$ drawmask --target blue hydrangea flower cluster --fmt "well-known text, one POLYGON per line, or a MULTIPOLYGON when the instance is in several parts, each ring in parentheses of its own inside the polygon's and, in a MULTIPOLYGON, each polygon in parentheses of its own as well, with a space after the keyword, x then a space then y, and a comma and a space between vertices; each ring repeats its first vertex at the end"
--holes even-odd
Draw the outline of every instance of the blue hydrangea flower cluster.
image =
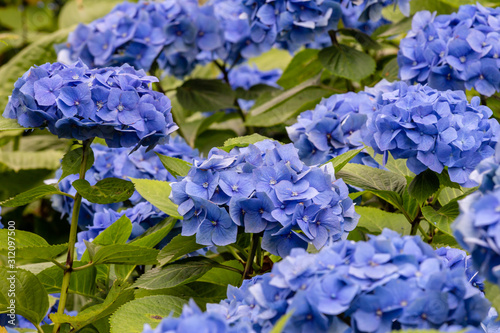
MULTIPOLYGON (((248 91, 251 88, 258 85, 265 85, 277 88, 282 88, 276 83, 282 74, 282 70, 278 69, 274 69, 267 71, 261 71, 256 66, 242 65, 231 70, 228 75, 229 83, 233 89, 241 88, 248 91)), ((238 104, 243 111, 248 111, 255 104, 255 100, 238 99, 238 104)))
POLYGON ((62 138, 85 140, 97 137, 105 139, 109 147, 128 147, 136 145, 151 146, 165 142, 170 134, 178 128, 172 118, 170 101, 166 96, 151 89, 150 84, 158 80, 154 77, 148 76, 141 70, 137 71, 131 66, 114 67, 98 69, 89 69, 84 63, 78 62, 68 66, 58 63, 48 63, 38 67, 33 67, 17 81, 3 116, 7 118, 17 119, 21 126, 38 128, 47 127, 50 132, 62 138))
POLYGON ((491 305, 481 292, 472 285, 465 271, 467 267, 467 256, 462 250, 440 249, 436 252, 418 237, 407 236, 402 237, 393 231, 385 229, 381 235, 372 237, 366 242, 340 241, 314 255, 302 249, 294 249, 289 256, 274 264, 271 272, 243 282, 242 288, 228 287, 228 298, 219 304, 207 304, 207 312, 203 314, 192 306, 185 308, 179 320, 169 317, 164 319, 154 331, 148 325, 143 332, 150 333, 177 332, 193 332, 205 323, 221 328, 220 332, 231 332, 236 328, 246 328, 241 332, 269 332, 283 315, 291 313, 284 332, 389 332, 400 329, 437 329, 450 332, 469 327, 472 332, 482 332, 479 327, 488 314, 491 305))
MULTIPOLYGON (((156 153, 185 160, 191 162, 198 157, 198 151, 193 149, 179 136, 174 136, 168 144, 156 146, 153 151, 147 151, 143 147, 131 153, 131 149, 117 148, 112 149, 99 144, 91 145, 95 158, 95 164, 86 172, 86 179, 92 185, 102 179, 111 177, 129 180, 128 178, 151 179, 170 181, 176 180, 163 166, 156 153)), ((80 228, 84 230, 78 234, 78 240, 77 247, 80 255, 86 250, 83 240, 91 241, 123 215, 127 216, 131 221, 133 226, 131 239, 138 237, 150 227, 160 222, 167 216, 141 197, 137 191, 129 198, 130 204, 118 203, 106 205, 89 203, 86 199, 82 199, 79 221, 80 228)), ((52 196, 52 207, 64 216, 71 216, 73 205, 73 199, 65 196, 52 196)), ((59 182, 58 186, 61 191, 74 195, 76 191, 71 185, 79 176, 71 175, 59 182)), ((55 176, 60 176, 60 169, 55 176)))
POLYGON ((500 205, 500 179, 498 176, 500 173, 500 145, 497 146, 495 155, 482 161, 471 175, 471 178, 480 183, 479 191, 475 192, 459 202, 460 206, 460 214, 452 226, 457 241, 471 254, 474 265, 482 275, 492 282, 500 285, 500 218, 498 208, 500 205))
POLYGON ((196 234, 198 244, 222 246, 235 243, 239 225, 248 233, 263 233, 262 248, 273 254, 284 257, 295 247, 305 248, 310 242, 318 249, 329 243, 346 238, 348 233, 356 226, 359 216, 355 213, 353 202, 348 196, 348 188, 341 179, 335 179, 331 164, 321 167, 307 167, 299 158, 296 148, 292 144, 282 145, 268 139, 246 147, 233 149, 228 153, 217 148, 211 150, 206 161, 200 162, 196 161, 186 177, 172 184, 171 200, 178 205, 178 211, 183 216, 182 227, 182 234, 188 236, 196 234))
MULTIPOLYGON (((314 165, 321 164, 350 150, 362 148, 364 145, 362 141, 361 131, 369 117, 376 108, 375 98, 370 94, 363 92, 356 93, 350 92, 345 94, 334 95, 321 101, 313 110, 305 111, 299 115, 295 124, 286 128, 290 139, 298 150, 301 160, 308 165, 314 165)), ((368 155, 363 153, 353 162, 372 164, 376 164, 368 155)))
POLYGON ((494 154, 494 146, 499 140, 498 134, 500 129, 498 121, 492 118, 492 112, 488 107, 480 105, 480 97, 474 97, 469 104, 465 95, 462 91, 451 91, 441 92, 426 86, 417 85, 409 86, 402 82, 389 85, 383 82, 379 89, 377 110, 367 121, 367 128, 363 133, 363 139, 365 143, 373 147, 376 153, 385 154, 386 158, 389 151, 395 159, 407 159, 407 167, 417 175, 428 168, 440 174, 446 166, 451 180, 465 187, 471 187, 477 184, 468 177, 480 161, 494 154))
POLYGON ((69 37, 67 43, 59 46, 60 58, 70 61, 81 59, 91 66, 99 67, 127 63, 137 68, 148 70, 154 65, 172 75, 182 77, 190 73, 196 65, 219 59, 229 64, 235 64, 269 50, 277 43, 292 51, 313 40, 315 36, 337 26, 340 15, 340 7, 335 0, 318 0, 306 1, 288 0, 275 2, 227 0, 213 0, 199 7, 197 0, 174 0, 161 2, 141 1, 137 3, 123 3, 114 8, 109 14, 87 25, 80 24, 69 37))
POLYGON ((97 67, 128 63, 137 68, 149 70, 154 64, 169 74, 181 77, 187 74, 205 57, 211 58, 213 52, 217 53, 222 48, 224 40, 223 33, 217 21, 213 19, 214 14, 211 6, 199 7, 197 0, 176 0, 163 2, 143 1, 136 3, 125 2, 118 5, 108 14, 87 25, 81 24, 69 35, 67 43, 60 46, 61 57, 74 61, 81 59, 90 66, 97 67))
POLYGON ((500 10, 496 8, 485 8, 478 3, 477 5, 465 5, 460 7, 458 12, 450 15, 436 15, 424 10, 414 15, 411 32, 401 41, 398 59, 401 80, 423 83, 427 83, 433 88, 441 90, 457 90, 474 89, 483 95, 490 96, 500 89, 500 71, 499 67, 500 43, 500 10))

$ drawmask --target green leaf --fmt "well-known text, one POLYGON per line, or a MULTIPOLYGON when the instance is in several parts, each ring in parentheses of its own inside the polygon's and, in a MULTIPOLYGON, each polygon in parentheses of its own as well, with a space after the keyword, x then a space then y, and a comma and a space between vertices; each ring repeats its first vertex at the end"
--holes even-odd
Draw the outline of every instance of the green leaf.
POLYGON ((207 258, 201 257, 191 257, 176 262, 160 268, 156 268, 149 271, 138 278, 133 287, 153 290, 156 289, 171 288, 180 285, 195 281, 213 268, 217 266, 218 263, 207 258))
MULTIPOLYGON (((320 102, 322 98, 331 95, 332 91, 315 86, 308 86, 278 103, 274 104, 263 112, 259 113, 262 107, 270 105, 266 102, 261 106, 256 107, 253 112, 251 111, 245 123, 247 126, 268 127, 282 124, 287 120, 297 116, 304 111, 311 109, 320 102)), ((277 97, 287 95, 286 91, 277 97)), ((300 85, 289 90, 291 91, 301 86, 300 85)), ((278 98, 274 98, 269 102, 274 102, 278 98)))
POLYGON ((399 79, 399 66, 397 61, 397 57, 396 57, 392 59, 383 67, 381 74, 382 78, 383 78, 391 82, 396 81, 399 79))
MULTIPOLYGON (((57 257, 69 249, 67 244, 60 244, 58 245, 31 246, 21 247, 17 246, 15 250, 16 257, 25 259, 36 260, 50 261, 52 259, 57 257)), ((7 250, 3 249, 4 250, 0 250, 0 254, 7 255, 7 250)))
POLYGON ((227 290, 227 286, 230 285, 237 286, 241 281, 242 274, 234 271, 230 271, 220 266, 227 266, 239 269, 239 270, 243 271, 244 267, 239 261, 235 260, 230 260, 224 262, 219 266, 213 268, 197 280, 197 282, 204 282, 216 284, 225 287, 227 290))
POLYGON ((125 244, 130 237, 133 228, 132 223, 126 215, 122 215, 118 220, 114 222, 108 227, 99 234, 92 242, 93 244, 102 245, 125 244))
POLYGON ((6 266, 0 266, 0 291, 0 313, 5 313, 9 312, 8 306, 11 306, 11 301, 15 299, 15 314, 21 315, 34 324, 37 325, 43 320, 49 308, 49 304, 48 295, 43 286, 33 273, 17 268, 12 272, 6 266), (11 298, 13 293, 9 291, 11 284, 15 284, 15 298, 11 298))
POLYGON ((49 245, 47 241, 39 235, 29 232, 21 230, 9 230, 6 225, 6 229, 0 229, 0 250, 7 250, 9 246, 14 246, 17 248, 21 247, 40 246, 47 246, 49 245))
MULTIPOLYGON (((59 180, 60 181, 66 177, 75 174, 79 174, 82 161, 83 153, 83 148, 79 147, 66 153, 63 158, 61 163, 62 165, 62 174, 59 180)), ((85 171, 90 169, 94 163, 94 157, 93 150, 89 148, 89 154, 85 171)))
POLYGON ((162 249, 160 251, 157 258, 161 266, 169 263, 189 253, 190 253, 198 250, 206 246, 196 243, 196 236, 187 236, 177 235, 162 249))
POLYGON ((306 49, 296 54, 277 82, 277 84, 285 89, 290 89, 305 81, 314 77, 320 73, 323 67, 317 56, 319 51, 315 49, 306 49))
POLYGON ((93 203, 102 204, 108 204, 120 202, 127 200, 134 192, 134 184, 131 182, 123 179, 115 178, 106 178, 99 181, 92 187, 86 179, 78 179, 72 183, 73 186, 82 197, 93 203))
POLYGON ((269 138, 256 133, 253 134, 229 139, 224 142, 224 146, 219 148, 227 152, 236 147, 245 147, 251 144, 254 144, 261 141, 266 140, 273 140, 269 138))
POLYGON ((51 314, 50 319, 55 323, 69 323, 74 329, 76 331, 90 324, 108 316, 115 312, 119 307, 133 298, 133 289, 129 289, 127 284, 117 280, 113 285, 105 300, 102 303, 90 306, 79 312, 76 316, 72 316, 65 314, 51 314))
POLYGON ((430 224, 438 229, 442 232, 447 234, 453 237, 453 233, 451 229, 451 224, 459 214, 459 209, 457 203, 451 203, 450 206, 443 206, 440 210, 436 211, 430 206, 426 206, 422 207, 422 213, 424 217, 430 224))
POLYGON ((358 82, 374 73, 376 65, 374 60, 371 56, 348 46, 340 44, 341 45, 335 45, 324 49, 319 52, 318 57, 324 67, 330 71, 334 75, 350 80, 358 82))
POLYGON ((196 112, 187 119, 186 118, 185 122, 180 124, 183 134, 187 141, 191 146, 194 146, 196 139, 204 132, 208 130, 211 125, 215 123, 219 123, 233 118, 238 117, 237 113, 231 113, 227 115, 222 112, 217 112, 212 115, 207 117, 200 112, 196 112))
POLYGON ((177 98, 182 107, 188 110, 197 111, 214 111, 233 107, 236 97, 236 95, 229 85, 218 79, 191 79, 183 83, 183 85, 177 88, 177 98))
MULTIPOLYGON (((4 118, 4 117, 0 115, 0 131, 24 130, 26 130, 30 128, 25 128, 19 125, 17 120, 15 119, 4 118)), ((5 101, 2 101, 3 104, 0 104, 5 107, 6 103, 5 101)), ((0 73, 1 72, 1 68, 5 67, 3 65, 0 69, 0 73)), ((11 88, 11 93, 13 89, 13 85, 11 88)))
POLYGON ((389 154, 387 159, 387 163, 383 164, 383 155, 379 154, 375 154, 374 150, 370 147, 366 147, 366 149, 371 156, 381 165, 388 169, 388 170, 406 177, 412 178, 416 175, 410 171, 406 165, 406 159, 401 159, 395 160, 389 152, 389 154))
POLYGON ((55 186, 49 185, 42 185, 32 189, 25 192, 19 194, 14 197, 4 201, 0 202, 0 206, 7 207, 15 207, 22 206, 42 198, 48 195, 58 194, 63 195, 65 194, 60 191, 55 186))
POLYGON ((293 310, 291 311, 280 317, 280 318, 276 323, 270 333, 282 333, 289 320, 293 314, 294 311, 293 310))
POLYGON ((131 245, 148 247, 152 247, 156 246, 159 242, 165 238, 175 226, 177 219, 172 217, 168 217, 161 222, 150 228, 143 234, 129 243, 131 245))
POLYGON ((273 97, 273 98, 257 106, 250 110, 249 116, 253 116, 254 117, 267 111, 291 98, 291 97, 295 95, 306 88, 313 86, 319 83, 320 78, 319 75, 306 81, 273 97))
POLYGON ((337 173, 344 168, 344 166, 348 163, 361 152, 364 148, 363 148, 356 150, 352 150, 335 157, 324 164, 330 163, 334 166, 335 172, 336 173, 337 173))
POLYGON ((38 169, 55 170, 60 167, 60 160, 62 156, 61 152, 53 150, 46 150, 38 152, 28 151, 4 151, 0 150, 0 163, 9 169, 18 172, 22 170, 34 170, 38 169))
MULTIPOLYGON (((70 285, 68 291, 71 293, 82 295, 88 297, 94 297, 96 292, 96 268, 91 266, 85 269, 74 271, 71 275, 70 285)), ((37 277, 48 293, 59 293, 61 290, 64 272, 60 267, 53 265, 53 266, 44 270, 37 274, 37 277)), ((79 267, 87 263, 85 262, 75 261, 72 267, 79 267)))
MULTIPOLYGON (((129 243, 131 245, 146 247, 150 248, 155 246, 166 237, 175 225, 177 221, 177 219, 169 217, 154 226, 150 228, 144 233, 140 236, 129 243)), ((115 265, 115 274, 119 277, 124 278, 130 275, 134 269, 136 265, 115 265)))
POLYGON ((443 169, 443 171, 439 174, 437 175, 439 179, 440 184, 443 186, 455 189, 461 189, 460 185, 458 183, 452 182, 449 176, 447 169, 443 169))
POLYGON ((77 22, 85 24, 93 21, 104 16, 112 10, 117 4, 123 2, 120 0, 109 0, 105 1, 97 0, 87 0, 81 1, 81 5, 79 5, 79 1, 71 0, 66 2, 62 8, 58 18, 58 24, 60 28, 64 28, 73 26, 77 22))
MULTIPOLYGON (((57 58, 53 45, 59 43, 65 42, 69 32, 73 31, 74 27, 59 30, 38 39, 24 48, 0 68, 0 76, 2 79, 0 85, 0 110, 4 110, 8 102, 8 98, 12 93, 16 81, 32 66, 37 65, 41 65, 47 62, 54 62, 57 58)), ((10 129, 10 126, 15 126, 14 122, 6 123, 0 120, 0 129, 10 129)), ((15 129, 21 128, 16 125, 15 129)))
POLYGON ((149 324, 153 329, 157 326, 163 318, 168 317, 171 313, 177 317, 182 313, 182 308, 186 301, 178 297, 162 295, 155 295, 133 300, 123 305, 111 316, 110 321, 111 333, 121 333, 125 332, 130 333, 139 333, 143 332, 144 324, 149 324))
POLYGON ((364 33, 360 30, 352 28, 344 28, 337 30, 343 35, 353 37, 362 47, 365 51, 370 50, 378 50, 382 48, 382 47, 383 46, 373 39, 368 35, 364 33))
POLYGON ((236 96, 236 98, 240 99, 249 100, 254 100, 261 96, 261 95, 265 93, 270 93, 277 92, 281 89, 263 84, 258 84, 251 87, 247 90, 240 87, 235 90, 236 96))
MULTIPOLYGON (((205 308, 207 303, 217 303, 227 298, 227 285, 217 284, 197 281, 171 288, 161 289, 154 290, 138 289, 135 292, 135 297, 140 298, 155 295, 164 295, 175 296, 188 301, 192 299, 203 309, 205 308)), ((241 281, 241 275, 236 285, 241 281)))
POLYGON ((411 197, 415 198, 421 205, 423 203, 438 190, 440 185, 438 177, 434 171, 428 169, 416 176, 411 182, 408 187, 408 191, 411 197))
POLYGON ((150 265, 157 264, 157 258, 159 250, 150 248, 126 244, 98 245, 89 242, 85 242, 91 259, 94 264, 122 264, 145 265, 150 265))
MULTIPOLYGON (((112 223, 109 227, 102 231, 99 235, 95 237, 91 243, 95 245, 104 245, 121 244, 125 244, 130 237, 133 227, 131 221, 125 214, 116 221, 112 223)), ((85 251, 81 259, 83 261, 89 261, 90 257, 88 251, 85 251)))
POLYGON ((183 177, 187 176, 187 175, 190 170, 192 166, 192 164, 181 159, 176 158, 156 153, 162 163, 167 170, 171 175, 175 177, 179 177, 179 176, 183 177))
POLYGON ((386 228, 393 230, 403 235, 409 234, 411 230, 411 226, 409 222, 403 214, 386 212, 374 207, 365 207, 355 206, 356 212, 361 215, 357 227, 370 234, 379 234, 386 228))
POLYGON ((222 146, 224 142, 228 140, 237 136, 237 135, 233 130, 223 129, 219 130, 215 129, 211 129, 204 132, 196 138, 195 142, 195 146, 200 152, 203 156, 207 156, 209 152, 213 147, 222 146))
POLYGON ((351 185, 363 188, 364 190, 377 191, 387 191, 399 193, 402 193, 406 186, 406 178, 403 176, 393 172, 374 168, 368 166, 356 164, 346 164, 342 170, 337 173, 337 178, 342 178, 347 183, 351 185))
POLYGON ((177 210, 177 206, 169 198, 171 190, 170 183, 163 181, 144 179, 140 179, 130 178, 139 194, 153 205, 162 211, 170 216, 180 219, 182 219, 177 210))

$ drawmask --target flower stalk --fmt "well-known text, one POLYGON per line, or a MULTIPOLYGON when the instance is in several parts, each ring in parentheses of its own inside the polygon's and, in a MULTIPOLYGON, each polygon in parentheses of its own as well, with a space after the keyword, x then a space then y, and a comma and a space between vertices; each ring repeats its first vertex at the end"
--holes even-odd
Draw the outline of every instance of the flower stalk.
MULTIPOLYGON (((77 237, 78 225, 78 220, 81 206, 82 196, 77 192, 75 196, 71 221, 69 241, 68 244, 68 252, 64 272, 59 302, 58 314, 63 314, 66 306, 67 298, 71 275, 73 268, 75 245, 77 237)), ((80 167, 79 179, 85 179, 86 168, 90 151, 90 145, 93 139, 83 140, 83 154, 80 167)), ((59 332, 60 328, 60 324, 55 324, 53 331, 55 333, 59 332)))

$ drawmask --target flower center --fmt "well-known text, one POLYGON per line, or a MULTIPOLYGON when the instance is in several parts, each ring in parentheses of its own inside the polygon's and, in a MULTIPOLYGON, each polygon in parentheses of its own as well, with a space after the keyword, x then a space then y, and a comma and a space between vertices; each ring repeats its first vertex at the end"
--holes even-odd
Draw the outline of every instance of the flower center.
POLYGON ((119 104, 121 105, 118 105, 117 109, 119 110, 117 111, 123 111, 124 109, 123 105, 119 104))
POLYGON ((465 58, 467 57, 463 56, 458 59, 463 63, 465 63, 467 59, 465 58))
POLYGON ((239 191, 238 190, 238 184, 237 186, 236 184, 232 186, 232 190, 235 192, 239 191))
POLYGON ((204 182, 202 185, 204 188, 208 188, 209 185, 208 182, 204 182))
POLYGON ((293 196, 298 196, 298 193, 295 191, 294 191, 290 194, 293 196))

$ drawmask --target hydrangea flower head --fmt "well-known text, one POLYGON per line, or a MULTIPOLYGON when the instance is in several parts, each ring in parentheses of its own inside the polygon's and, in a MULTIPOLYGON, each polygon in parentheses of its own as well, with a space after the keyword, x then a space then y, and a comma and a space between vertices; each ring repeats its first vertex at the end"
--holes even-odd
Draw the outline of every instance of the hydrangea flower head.
POLYGON ((33 67, 16 82, 3 116, 17 120, 22 127, 47 127, 50 132, 62 138, 85 140, 97 137, 105 139, 109 147, 153 146, 166 141, 169 135, 178 128, 172 118, 170 101, 166 96, 151 89, 150 84, 157 81, 156 77, 147 76, 143 70, 138 71, 127 65, 98 69, 89 69, 84 63, 79 62, 68 66, 58 63, 48 63, 38 67, 33 67))
POLYGON ((455 90, 474 89, 483 95, 490 96, 500 89, 500 72, 498 58, 500 54, 500 26, 498 22, 500 11, 494 8, 486 8, 478 4, 460 6, 458 12, 450 15, 436 15, 426 11, 416 13, 413 19, 412 28, 406 37, 401 41, 398 56, 398 61, 400 69, 400 78, 405 81, 427 83, 432 87, 441 90, 455 90))
MULTIPOLYGON (((213 314, 225 319, 224 333, 229 329, 239 329, 243 332, 269 332, 283 315, 291 314, 284 332, 355 332, 390 332, 394 330, 433 329, 452 332, 468 328, 468 332, 482 332, 481 323, 488 315, 490 304, 478 288, 474 287, 466 273, 468 258, 464 251, 444 248, 435 251, 418 237, 407 236, 402 237, 393 231, 385 229, 380 236, 373 236, 366 242, 341 241, 322 249, 319 253, 311 254, 300 248, 293 249, 288 257, 274 264, 272 272, 244 281, 239 289, 229 285, 227 299, 217 304, 207 304, 206 319, 213 314)), ((165 318, 153 332, 148 326, 144 332, 165 333, 171 328, 167 324, 176 320, 183 321, 197 312, 185 308, 179 319, 165 318)), ((197 325, 193 317, 191 325, 197 325)))
POLYGON ((480 105, 479 97, 474 97, 469 104, 463 91, 449 91, 441 92, 426 86, 417 85, 409 86, 402 82, 391 86, 379 87, 380 92, 377 101, 377 109, 369 119, 363 138, 365 143, 373 147, 376 153, 385 154, 391 153, 395 159, 407 159, 407 167, 417 175, 428 168, 440 174, 446 166, 451 180, 465 187, 471 187, 477 184, 468 178, 480 161, 494 154, 494 145, 498 142, 499 124, 495 119, 490 119, 492 112, 488 107, 480 105))
POLYGON ((452 226, 457 241, 471 254, 474 265, 481 275, 496 284, 500 284, 500 217, 499 213, 500 201, 500 181, 497 175, 499 168, 499 144, 497 147, 495 155, 482 161, 471 175, 471 178, 480 183, 479 191, 475 192, 459 202, 460 208, 460 214, 452 226))
MULTIPOLYGON (((375 98, 369 94, 364 92, 356 93, 351 92, 344 94, 332 95, 330 98, 324 99, 312 110, 306 111, 300 114, 297 119, 297 123, 287 128, 289 137, 299 151, 300 158, 308 165, 314 165, 324 163, 333 158, 350 150, 362 148, 364 145, 362 141, 361 130, 364 126, 369 116, 373 113, 376 106, 375 98)), ((371 160, 367 154, 363 154, 357 157, 357 162, 363 162, 363 158, 369 164, 376 161, 371 160)))
POLYGON ((274 254, 285 256, 295 247, 306 247, 309 242, 320 248, 329 243, 345 238, 357 223, 359 217, 355 212, 345 184, 341 179, 335 179, 331 166, 317 167, 308 167, 302 163, 296 150, 291 144, 283 145, 269 140, 265 140, 243 148, 234 148, 228 153, 215 147, 210 152, 206 161, 196 162, 185 178, 172 184, 171 200, 178 205, 178 211, 184 218, 182 222, 182 235, 196 235, 197 242, 204 245, 227 245, 235 242, 238 226, 244 227, 246 233, 263 233, 262 248, 274 254))

